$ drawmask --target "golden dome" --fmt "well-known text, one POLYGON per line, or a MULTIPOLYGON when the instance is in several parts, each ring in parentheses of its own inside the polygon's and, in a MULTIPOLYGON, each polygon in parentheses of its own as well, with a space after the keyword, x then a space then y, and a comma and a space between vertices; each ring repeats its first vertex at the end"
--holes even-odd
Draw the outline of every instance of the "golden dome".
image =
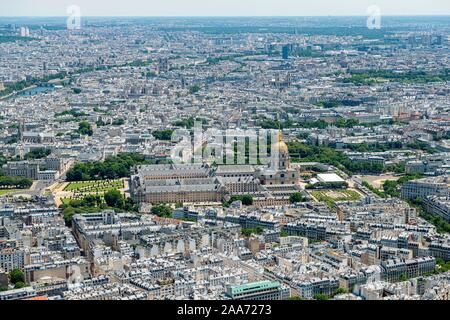
POLYGON ((278 149, 278 152, 281 153, 288 153, 288 147, 284 141, 283 138, 283 137, 281 130, 278 134, 278 142, 274 144, 274 148, 278 149))

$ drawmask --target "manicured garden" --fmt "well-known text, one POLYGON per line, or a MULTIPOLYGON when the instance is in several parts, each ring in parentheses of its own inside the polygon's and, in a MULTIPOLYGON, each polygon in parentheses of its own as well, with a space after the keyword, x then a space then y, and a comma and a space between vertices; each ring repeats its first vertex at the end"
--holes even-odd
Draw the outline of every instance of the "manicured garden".
POLYGON ((336 202, 343 201, 356 201, 361 199, 361 195, 357 192, 353 190, 345 189, 347 190, 322 190, 310 191, 311 194, 317 201, 327 203, 328 207, 332 208, 336 202))
POLYGON ((111 190, 120 189, 124 188, 124 180, 99 180, 97 181, 92 181, 72 182, 67 185, 63 190, 66 191, 76 193, 103 193, 111 190))

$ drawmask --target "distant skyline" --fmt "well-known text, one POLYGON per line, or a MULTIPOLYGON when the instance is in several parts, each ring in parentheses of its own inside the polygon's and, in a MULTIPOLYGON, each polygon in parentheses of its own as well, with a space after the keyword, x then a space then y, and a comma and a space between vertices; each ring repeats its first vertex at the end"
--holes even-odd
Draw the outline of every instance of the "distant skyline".
POLYGON ((376 5, 380 7, 382 15, 450 15, 450 0, 444 0, 311 0, 182 0, 88 0, 16 0, 12 1, 0 0, 0 16, 7 17, 36 16, 66 16, 68 6, 75 5, 80 7, 82 16, 147 16, 151 17, 164 16, 363 16, 367 15, 366 11, 369 6, 376 5))

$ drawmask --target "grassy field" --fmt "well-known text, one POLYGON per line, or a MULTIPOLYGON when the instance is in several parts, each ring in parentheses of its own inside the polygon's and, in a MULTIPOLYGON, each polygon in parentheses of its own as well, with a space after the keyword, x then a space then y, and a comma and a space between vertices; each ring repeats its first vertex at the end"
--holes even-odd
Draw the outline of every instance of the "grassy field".
POLYGON ((321 202, 325 202, 330 208, 333 207, 336 202, 341 201, 356 201, 361 199, 361 195, 357 192, 353 190, 317 190, 315 191, 311 191, 311 195, 319 201, 321 202))
POLYGON ((62 204, 69 204, 71 200, 75 200, 74 199, 66 198, 62 198, 60 199, 62 204))
POLYGON ((116 189, 120 189, 124 188, 124 182, 121 180, 101 180, 97 181, 92 181, 72 182, 67 185, 63 190, 66 191, 76 193, 102 193, 111 190, 116 189))
POLYGON ((0 196, 10 193, 21 192, 25 192, 28 190, 26 189, 0 189, 0 196))

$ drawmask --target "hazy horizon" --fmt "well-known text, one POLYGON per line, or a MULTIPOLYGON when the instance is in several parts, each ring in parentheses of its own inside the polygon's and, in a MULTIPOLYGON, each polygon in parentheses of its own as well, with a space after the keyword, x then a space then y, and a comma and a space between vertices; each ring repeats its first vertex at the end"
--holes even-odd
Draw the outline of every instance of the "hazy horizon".
MULTIPOLYGON (((305 18, 312 17, 316 18, 339 17, 345 18, 346 17, 365 17, 368 15, 290 15, 292 16, 284 15, 244 15, 240 16, 236 15, 235 16, 205 15, 171 15, 163 16, 141 15, 83 15, 84 17, 95 18, 272 18, 305 18)), ((385 14, 384 17, 450 17, 450 13, 448 14, 385 14)), ((68 15, 50 15, 28 16, 24 15, 10 16, 0 15, 0 18, 66 18, 68 15)))
POLYGON ((431 0, 426 2, 419 0, 398 0, 394 1, 386 0, 317 0, 312 3, 305 0, 176 0, 129 0, 125 2, 121 1, 93 0, 60 0, 56 3, 52 0, 30 0, 17 0, 12 3, 0 3, 0 17, 60 17, 67 16, 67 7, 74 5, 80 6, 82 16, 91 17, 303 17, 352 16, 366 16, 368 7, 375 5, 381 9, 381 14, 387 16, 445 16, 450 15, 450 0, 431 0))

